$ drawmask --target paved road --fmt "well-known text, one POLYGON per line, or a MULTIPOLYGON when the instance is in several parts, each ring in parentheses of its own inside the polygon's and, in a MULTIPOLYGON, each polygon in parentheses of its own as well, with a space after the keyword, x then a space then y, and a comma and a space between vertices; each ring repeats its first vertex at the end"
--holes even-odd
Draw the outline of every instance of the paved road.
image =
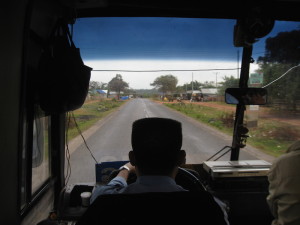
MULTIPOLYGON (((97 123, 94 127, 83 133, 88 146, 93 153, 98 162, 125 160, 129 160, 127 155, 131 148, 130 140, 131 130, 131 126, 134 121, 140 118, 151 117, 159 117, 172 118, 182 122, 183 134, 183 144, 182 149, 186 150, 187 154, 187 163, 201 163, 225 146, 231 145, 232 140, 230 136, 221 133, 213 129, 179 113, 170 109, 163 105, 153 102, 148 99, 133 99, 124 105, 117 111, 97 123)), ((71 176, 68 184, 95 181, 95 162, 84 144, 83 140, 79 136, 69 144, 71 156, 70 162, 71 164, 71 176)), ((240 152, 240 159, 254 159, 259 158, 271 161, 268 157, 260 153, 251 147, 247 147, 240 152)), ((230 155, 228 154, 220 159, 223 160, 229 160, 230 155)))

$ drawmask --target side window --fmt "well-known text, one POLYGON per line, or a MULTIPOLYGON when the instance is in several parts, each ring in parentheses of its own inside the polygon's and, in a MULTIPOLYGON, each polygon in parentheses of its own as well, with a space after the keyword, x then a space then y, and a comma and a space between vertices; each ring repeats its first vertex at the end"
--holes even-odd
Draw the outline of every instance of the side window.
POLYGON ((50 159, 49 134, 48 136, 49 131, 49 127, 50 118, 44 116, 34 120, 33 125, 33 132, 32 155, 32 193, 38 190, 43 184, 51 175, 50 170, 50 159))
POLYGON ((25 116, 26 118, 23 123, 23 133, 22 137, 23 141, 22 151, 20 156, 21 158, 21 166, 20 171, 21 175, 20 186, 20 209, 22 210, 26 209, 26 206, 32 201, 32 197, 44 185, 51 176, 51 167, 50 144, 50 117, 45 115, 40 109, 35 108, 35 118, 32 120, 25 116))
POLYGON ((21 161, 21 167, 20 174, 21 172, 20 190, 20 206, 22 210, 26 205, 26 201, 27 185, 26 179, 27 175, 27 160, 26 162, 27 156, 26 158, 27 153, 26 149, 27 143, 27 137, 26 139, 27 133, 27 126, 28 128, 27 120, 24 120, 23 124, 22 133, 22 142, 21 161))

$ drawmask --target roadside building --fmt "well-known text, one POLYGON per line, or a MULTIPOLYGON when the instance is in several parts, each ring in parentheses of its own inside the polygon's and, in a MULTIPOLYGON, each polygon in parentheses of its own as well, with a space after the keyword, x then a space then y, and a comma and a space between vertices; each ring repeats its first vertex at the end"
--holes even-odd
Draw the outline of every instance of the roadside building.
MULTIPOLYGON (((118 92, 110 91, 109 90, 108 98, 116 98, 117 100, 118 96, 118 92)), ((125 93, 121 91, 120 93, 120 97, 121 96, 125 93)))
POLYGON ((102 90, 98 89, 96 90, 97 92, 99 97, 102 98, 107 98, 107 90, 102 90))
POLYGON ((188 100, 193 101, 198 101, 196 102, 203 101, 203 93, 199 90, 190 90, 186 92, 187 94, 187 96, 188 100))
POLYGON ((201 91, 202 89, 203 99, 205 101, 217 101, 218 99, 218 89, 216 88, 202 88, 201 91))

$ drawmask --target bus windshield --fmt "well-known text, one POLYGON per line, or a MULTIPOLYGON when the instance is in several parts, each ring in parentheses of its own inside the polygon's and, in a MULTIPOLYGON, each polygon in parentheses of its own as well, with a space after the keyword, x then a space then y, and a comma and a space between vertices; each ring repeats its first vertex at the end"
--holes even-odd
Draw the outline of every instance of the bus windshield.
MULTIPOLYGON (((91 76, 88 95, 84 104, 80 109, 67 114, 66 153, 66 182, 70 184, 76 183, 95 182, 95 163, 128 160, 128 153, 131 149, 131 125, 135 120, 146 117, 162 117, 176 119, 182 123, 183 131, 183 149, 187 152, 187 164, 199 164, 209 159, 223 147, 228 152, 215 160, 229 160, 236 106, 225 103, 225 89, 238 87, 241 72, 243 48, 233 46, 233 32, 236 21, 228 19, 173 18, 104 18, 85 18, 77 19, 73 27, 73 37, 75 45, 79 48, 85 64, 93 68, 91 76)), ((300 137, 299 119, 300 99, 299 52, 298 48, 300 32, 298 22, 276 21, 272 31, 268 35, 257 40, 253 45, 252 57, 253 61, 250 65, 248 87, 255 88, 266 88, 268 95, 266 105, 247 105, 244 117, 244 125, 248 130, 238 160, 264 160, 271 163, 277 157, 284 153, 288 146, 300 137)))

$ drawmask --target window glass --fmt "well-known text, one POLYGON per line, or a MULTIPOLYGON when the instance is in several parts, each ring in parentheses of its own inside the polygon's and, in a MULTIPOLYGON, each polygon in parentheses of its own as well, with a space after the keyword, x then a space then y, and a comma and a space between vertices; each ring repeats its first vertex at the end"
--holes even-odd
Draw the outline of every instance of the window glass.
MULTIPOLYGON (((183 148, 187 153, 187 163, 202 163, 224 147, 231 146, 236 107, 225 103, 224 96, 226 88, 238 87, 242 64, 243 48, 234 46, 233 36, 236 20, 189 18, 83 18, 77 20, 74 26, 73 40, 80 51, 85 64, 93 68, 88 96, 83 107, 73 112, 78 124, 71 118, 67 126, 69 146, 67 157, 67 177, 70 183, 95 181, 94 162, 128 160, 128 153, 131 149, 130 136, 132 122, 142 117, 165 117, 177 119, 183 123, 183 148), (88 129, 98 121, 117 108, 119 104, 125 104, 118 113, 111 116, 112 119, 103 120, 101 126, 88 129), (84 136, 89 138, 85 142, 79 134, 78 127, 83 131, 88 130, 84 136), (122 89, 116 88, 114 84, 119 82, 123 85, 122 89), (162 85, 167 80, 168 85, 162 85)), ((268 102, 266 106, 248 105, 244 122, 249 131, 245 148, 241 148, 239 159, 244 160, 262 159, 271 162, 285 151, 292 142, 300 138, 299 121, 299 101, 300 79, 298 75, 299 52, 299 22, 276 21, 274 28, 271 33, 254 43, 252 57, 254 61, 250 66, 249 87, 266 87, 268 92, 268 102)), ((226 153, 217 160, 229 160, 231 151, 225 148, 226 153)))
POLYGON ((263 87, 267 89, 268 95, 268 101, 267 105, 261 106, 249 106, 247 112, 246 120, 250 133, 249 144, 257 146, 262 150, 273 156, 277 157, 284 153, 291 144, 300 138, 300 90, 299 61, 300 29, 300 22, 294 22, 276 21, 273 30, 265 37, 258 42, 254 44, 253 53, 253 58, 256 62, 251 64, 252 70, 250 74, 249 86, 254 87, 263 87))
POLYGON ((20 196, 20 205, 21 209, 25 206, 26 202, 26 175, 27 175, 26 171, 27 166, 26 155, 26 145, 27 141, 26 136, 27 122, 28 121, 24 120, 23 127, 23 136, 22 140, 23 146, 22 144, 21 162, 21 178, 20 185, 21 183, 20 196))
POLYGON ((33 125, 33 134, 32 157, 32 193, 34 193, 50 176, 50 165, 49 142, 49 117, 41 117, 35 119, 33 125))

